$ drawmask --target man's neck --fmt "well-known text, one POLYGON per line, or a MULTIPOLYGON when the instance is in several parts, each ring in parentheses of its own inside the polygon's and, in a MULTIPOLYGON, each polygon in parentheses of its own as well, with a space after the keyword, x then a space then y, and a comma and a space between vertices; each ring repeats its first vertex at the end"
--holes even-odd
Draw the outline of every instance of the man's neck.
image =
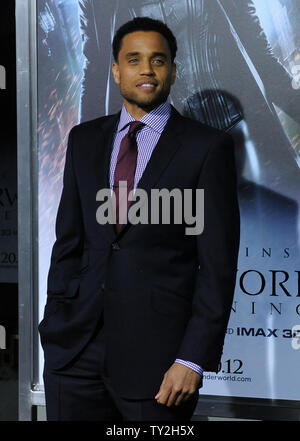
POLYGON ((162 104, 164 103, 160 103, 152 108, 147 109, 147 110, 140 107, 136 105, 132 105, 132 104, 124 100, 124 105, 127 111, 135 120, 139 120, 148 113, 149 113, 162 104))

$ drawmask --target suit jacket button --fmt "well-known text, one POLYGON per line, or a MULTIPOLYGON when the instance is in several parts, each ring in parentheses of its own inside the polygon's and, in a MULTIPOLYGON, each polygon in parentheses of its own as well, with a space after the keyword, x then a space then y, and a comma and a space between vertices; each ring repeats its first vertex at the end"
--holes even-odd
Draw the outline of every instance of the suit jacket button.
POLYGON ((120 250, 120 245, 118 243, 114 242, 113 244, 112 242, 112 249, 115 251, 120 250))

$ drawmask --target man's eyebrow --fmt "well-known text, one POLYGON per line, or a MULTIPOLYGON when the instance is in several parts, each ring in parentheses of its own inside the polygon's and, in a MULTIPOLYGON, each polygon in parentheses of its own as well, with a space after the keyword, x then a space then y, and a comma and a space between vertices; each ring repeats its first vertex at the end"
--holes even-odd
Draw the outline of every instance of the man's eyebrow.
MULTIPOLYGON (((163 52, 154 52, 152 53, 152 57, 154 57, 159 56, 164 58, 167 59, 167 55, 163 52)), ((126 58, 129 58, 133 56, 141 55, 141 53, 136 51, 137 52, 130 52, 126 54, 126 58)))
POLYGON ((133 56, 140 55, 140 53, 138 52, 130 52, 126 54, 126 58, 129 58, 133 56))
POLYGON ((159 56, 164 58, 167 59, 167 55, 163 52, 155 52, 154 51, 153 56, 159 56))

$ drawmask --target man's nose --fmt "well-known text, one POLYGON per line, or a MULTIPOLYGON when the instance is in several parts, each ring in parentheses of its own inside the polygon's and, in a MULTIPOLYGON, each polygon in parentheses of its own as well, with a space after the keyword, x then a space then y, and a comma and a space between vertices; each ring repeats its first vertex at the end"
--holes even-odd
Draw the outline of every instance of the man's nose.
POLYGON ((140 74, 143 75, 153 75, 154 73, 153 69, 153 65, 151 61, 152 60, 144 60, 140 65, 141 69, 140 70, 140 74))

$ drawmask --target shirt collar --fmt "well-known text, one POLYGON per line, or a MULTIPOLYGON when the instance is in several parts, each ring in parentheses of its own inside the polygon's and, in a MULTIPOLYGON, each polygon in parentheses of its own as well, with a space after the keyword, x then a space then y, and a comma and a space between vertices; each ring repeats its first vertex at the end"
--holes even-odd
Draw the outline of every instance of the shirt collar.
MULTIPOLYGON (((170 102, 166 101, 148 113, 143 116, 140 120, 142 122, 149 127, 157 132, 162 133, 171 113, 171 107, 170 102)), ((129 123, 136 120, 132 116, 127 110, 124 104, 123 104, 122 108, 119 122, 117 130, 119 132, 123 130, 129 123)))

